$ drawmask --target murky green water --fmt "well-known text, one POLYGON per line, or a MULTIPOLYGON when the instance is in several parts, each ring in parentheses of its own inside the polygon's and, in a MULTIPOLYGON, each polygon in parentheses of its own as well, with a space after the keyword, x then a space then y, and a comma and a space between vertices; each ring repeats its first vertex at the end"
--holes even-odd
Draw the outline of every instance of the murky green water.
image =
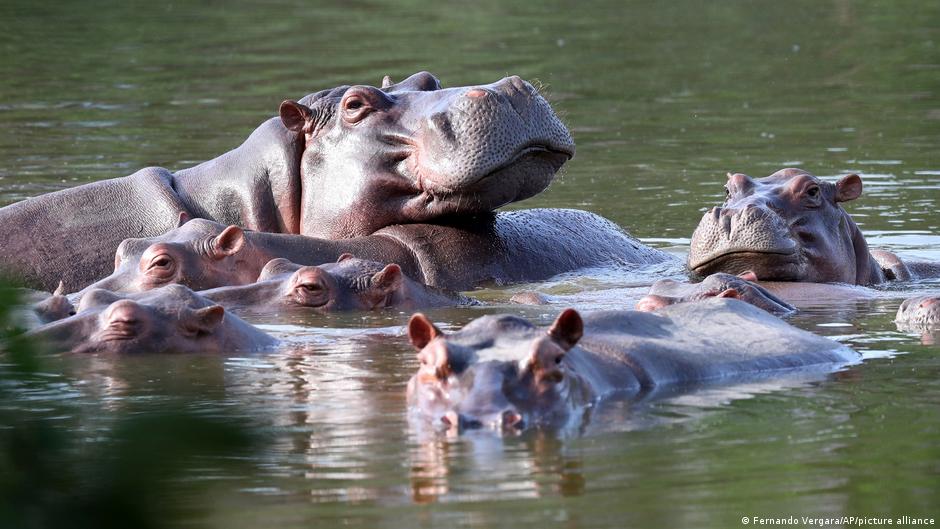
MULTIPOLYGON (((489 82, 511 72, 539 82, 572 128, 579 155, 551 190, 517 207, 554 206, 586 208, 611 218, 648 242, 682 255, 702 211, 721 199, 723 175, 728 169, 761 176, 793 164, 827 177, 858 171, 866 182, 865 196, 848 207, 874 245, 940 261, 940 4, 928 2, 629 2, 509 4, 495 1, 307 4, 300 2, 214 3, 199 9, 176 4, 14 2, 0 6, 0 204, 153 165, 180 169, 232 149, 284 99, 343 83, 374 83, 427 68, 450 86, 489 82)), ((940 348, 895 328, 892 314, 911 290, 940 287, 930 282, 887 290, 878 299, 850 304, 821 300, 792 322, 851 344, 869 360, 835 376, 757 383, 642 403, 613 402, 596 412, 584 432, 553 435, 534 432, 506 439, 482 432, 457 438, 425 433, 407 422, 403 387, 417 363, 399 332, 408 314, 348 315, 324 320, 295 314, 258 319, 290 344, 275 354, 253 358, 172 357, 56 359, 68 376, 53 378, 48 389, 23 401, 22 413, 92 439, 117 412, 149 413, 182 407, 209 415, 234 412, 267 439, 238 474, 224 471, 209 458, 187 478, 212 480, 211 497, 175 499, 209 507, 198 519, 220 527, 296 526, 741 527, 742 516, 932 516, 940 521, 940 348)), ((652 278, 605 272, 565 278, 534 287, 559 295, 559 305, 546 308, 495 307, 432 312, 445 325, 459 325, 485 312, 514 310, 544 321, 568 304, 584 309, 632 306, 652 278)), ((479 293, 499 304, 514 289, 479 293)))

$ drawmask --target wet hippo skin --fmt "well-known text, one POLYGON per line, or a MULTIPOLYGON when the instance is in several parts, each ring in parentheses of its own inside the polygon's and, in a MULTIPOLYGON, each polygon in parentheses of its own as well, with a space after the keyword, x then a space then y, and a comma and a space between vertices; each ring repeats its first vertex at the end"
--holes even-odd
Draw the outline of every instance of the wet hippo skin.
POLYGON ((164 287, 139 294, 121 295, 101 290, 90 291, 83 297, 76 314, 36 328, 26 333, 56 350, 77 353, 230 353, 259 351, 274 347, 278 341, 228 312, 224 308, 180 285, 169 285, 164 287))
POLYGON ((348 238, 368 235, 386 226, 483 213, 536 194, 548 186, 558 169, 575 153, 569 133, 534 87, 514 75, 491 84, 443 89, 435 77, 423 71, 396 84, 341 86, 282 103, 279 116, 262 123, 240 147, 195 167, 174 172, 159 168, 146 168, 126 177, 101 181, 29 199, 0 209, 0 272, 25 286, 51 291, 61 279, 72 292, 109 273, 114 249, 125 238, 157 236, 175 227, 179 212, 257 231, 300 234, 328 238, 348 238))
POLYGON ((693 275, 703 277, 716 272, 735 274, 752 272, 762 281, 778 281, 872 285, 893 279, 904 280, 938 276, 940 265, 926 262, 904 262, 891 252, 870 250, 860 230, 840 204, 858 198, 862 192, 862 179, 857 175, 848 175, 833 183, 824 181, 800 169, 788 168, 757 180, 740 173, 729 173, 726 185, 727 199, 721 207, 712 208, 702 218, 692 237, 688 266, 693 275))
POLYGON ((201 219, 193 219, 161 236, 126 240, 117 247, 114 273, 88 287, 129 292, 140 291, 171 283, 184 284, 196 290, 253 283, 270 259, 283 258, 304 265, 315 265, 335 261, 345 252, 366 260, 398 264, 406 275, 420 283, 461 292, 488 283, 506 283, 542 280, 558 274, 593 266, 614 266, 635 267, 675 260, 667 254, 644 245, 602 217, 578 210, 550 209, 532 209, 479 216, 440 224, 406 224, 384 228, 369 236, 338 240, 331 240, 295 235, 254 232, 201 219))
POLYGON ((359 259, 344 253, 337 262, 314 266, 302 266, 283 259, 272 260, 262 270, 257 282, 246 285, 220 287, 199 292, 201 295, 231 310, 303 307, 318 312, 327 312, 391 308, 410 310, 424 308, 475 304, 474 300, 461 295, 421 284, 404 275, 399 265, 359 259))
POLYGON ((794 327, 760 309, 736 299, 712 298, 667 306, 654 313, 630 311, 607 311, 581 316, 571 308, 563 312, 548 329, 541 329, 514 315, 485 316, 452 333, 443 333, 421 314, 413 315, 408 328, 409 338, 418 351, 419 368, 408 384, 408 401, 416 417, 453 428, 486 427, 518 429, 534 425, 556 427, 578 421, 586 408, 613 392, 635 398, 660 388, 745 380, 804 369, 830 370, 860 360, 859 354, 845 346, 794 327))

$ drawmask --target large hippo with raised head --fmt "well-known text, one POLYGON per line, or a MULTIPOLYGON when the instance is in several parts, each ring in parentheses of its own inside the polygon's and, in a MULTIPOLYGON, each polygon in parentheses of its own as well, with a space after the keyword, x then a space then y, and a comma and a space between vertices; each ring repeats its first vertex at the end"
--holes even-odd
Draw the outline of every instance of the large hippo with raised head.
POLYGON ((282 103, 279 116, 262 123, 239 148, 189 169, 173 172, 160 168, 145 168, 130 176, 88 184, 25 200, 0 209, 0 273, 29 286, 49 291, 62 279, 71 292, 108 273, 115 248, 125 238, 157 236, 175 227, 180 213, 254 230, 334 238, 364 237, 385 226, 488 212, 500 206, 535 195, 547 187, 560 167, 575 153, 571 136, 547 103, 530 84, 514 76, 489 84, 444 89, 434 76, 423 71, 393 85, 387 78, 380 88, 366 85, 341 86, 282 103))
POLYGON ((655 313, 628 311, 598 312, 581 317, 574 309, 567 309, 545 330, 513 315, 480 317, 456 332, 445 334, 420 313, 413 316, 408 325, 409 338, 417 350, 420 367, 407 386, 408 402, 417 416, 455 428, 487 426, 514 429, 535 425, 557 427, 579 420, 585 408, 614 393, 635 398, 659 389, 743 380, 806 369, 825 371, 860 360, 860 355, 846 346, 796 328, 758 308, 736 299, 715 298, 669 306, 655 313))
POLYGON ((752 273, 762 281, 777 281, 871 285, 894 279, 906 280, 940 275, 940 265, 926 262, 904 262, 893 253, 869 249, 863 234, 840 204, 859 198, 862 193, 862 180, 858 175, 850 174, 833 183, 825 181, 801 169, 786 168, 764 178, 755 179, 741 173, 729 173, 725 187, 727 197, 723 205, 707 211, 692 236, 687 266, 694 275, 701 277, 718 272, 733 274, 752 273))

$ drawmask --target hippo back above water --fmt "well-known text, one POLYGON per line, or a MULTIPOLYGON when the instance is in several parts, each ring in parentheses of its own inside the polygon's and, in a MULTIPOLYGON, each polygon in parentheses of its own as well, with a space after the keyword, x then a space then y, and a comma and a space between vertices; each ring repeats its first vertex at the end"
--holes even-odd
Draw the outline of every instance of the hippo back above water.
POLYGON ((107 274, 115 248, 124 238, 156 236, 174 227, 180 212, 249 229, 332 238, 363 236, 389 225, 488 212, 508 203, 530 197, 548 187, 558 169, 575 153, 570 134, 535 88, 515 76, 494 83, 443 89, 435 77, 423 71, 395 84, 340 86, 281 104, 280 115, 261 124, 241 146, 208 162, 173 173, 162 168, 147 168, 127 177, 102 181, 29 199, 0 209, 0 272, 26 286, 51 291, 61 279, 71 292, 107 274))
POLYGON ((409 337, 418 351, 419 369, 408 385, 408 400, 417 416, 456 428, 483 426, 514 429, 534 425, 556 427, 571 424, 594 402, 615 392, 635 398, 666 387, 738 381, 807 369, 826 371, 860 360, 860 356, 848 347, 794 327, 760 309, 735 299, 713 298, 668 306, 657 312, 612 311, 589 314, 583 319, 572 308, 562 313, 548 329, 541 329, 518 317, 506 315, 480 317, 454 333, 443 333, 420 313, 409 322, 409 337))

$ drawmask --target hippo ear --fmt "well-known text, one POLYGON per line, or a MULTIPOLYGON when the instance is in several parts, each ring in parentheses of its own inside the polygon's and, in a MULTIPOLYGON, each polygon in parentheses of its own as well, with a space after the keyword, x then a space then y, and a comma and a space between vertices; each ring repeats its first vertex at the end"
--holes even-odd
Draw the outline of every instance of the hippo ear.
POLYGON ((55 296, 61 296, 65 294, 65 288, 64 281, 60 280, 59 284, 53 292, 52 295, 55 296))
POLYGON ((638 301, 635 307, 635 311, 648 312, 652 312, 678 302, 675 298, 668 297, 654 294, 650 294, 645 296, 638 301))
POLYGON ((336 262, 340 262, 344 261, 348 259, 354 258, 354 255, 350 253, 343 253, 338 257, 336 262))
POLYGON ((444 334, 425 316, 421 313, 415 313, 408 322, 408 332, 410 341, 415 348, 420 351, 435 338, 444 334))
POLYGON ((223 307, 219 305, 214 305, 191 311, 186 315, 183 324, 186 329, 191 332, 198 335, 206 335, 212 333, 224 319, 225 311, 223 307))
POLYGON ((303 132, 312 115, 312 111, 306 106, 292 100, 284 100, 279 107, 279 112, 282 123, 288 129, 294 132, 303 132))
POLYGON ((191 219, 190 215, 186 212, 184 211, 180 211, 179 213, 176 228, 180 227, 190 220, 192 220, 191 219))
POLYGON ((384 76, 382 81, 381 88, 384 89, 388 88, 394 84, 390 76, 386 75, 387 76, 384 76))
POLYGON ((386 265, 383 269, 372 276, 371 281, 372 288, 378 289, 384 294, 399 290, 402 286, 403 280, 403 276, 402 271, 399 265, 393 263, 386 265))
POLYGON ((836 202, 845 202, 857 199, 862 193, 863 188, 860 176, 856 174, 851 174, 842 178, 835 184, 836 188, 836 194, 835 198, 836 202))
POLYGON ((551 337, 566 351, 570 349, 579 341, 583 334, 583 321, 579 314, 575 309, 569 308, 562 312, 548 330, 547 333, 551 337))
POLYGON ((723 298, 729 298, 740 299, 741 296, 739 290, 732 288, 728 288, 721 292, 714 297, 723 298))
POLYGON ((237 226, 230 225, 221 232, 214 240, 212 246, 214 253, 213 258, 220 259, 237 253, 241 250, 245 243, 245 238, 243 230, 237 226))

